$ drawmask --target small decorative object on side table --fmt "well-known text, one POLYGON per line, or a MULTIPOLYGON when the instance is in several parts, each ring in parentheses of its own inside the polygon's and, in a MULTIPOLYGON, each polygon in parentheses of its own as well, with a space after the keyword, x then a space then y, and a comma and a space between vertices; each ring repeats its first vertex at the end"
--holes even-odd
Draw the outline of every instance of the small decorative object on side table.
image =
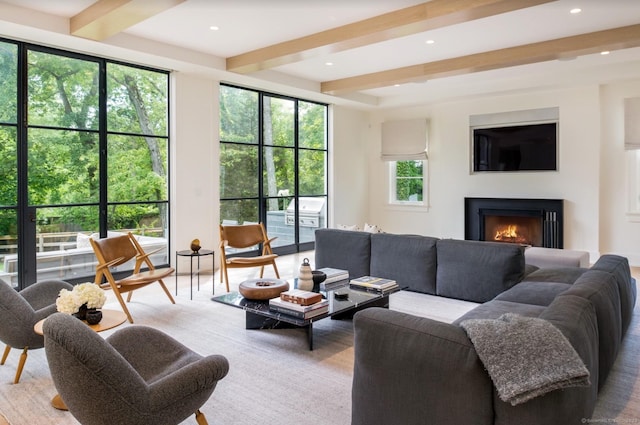
POLYGON ((196 238, 191 242, 190 247, 193 252, 194 253, 198 253, 198 252, 201 248, 200 244, 200 240, 196 238))

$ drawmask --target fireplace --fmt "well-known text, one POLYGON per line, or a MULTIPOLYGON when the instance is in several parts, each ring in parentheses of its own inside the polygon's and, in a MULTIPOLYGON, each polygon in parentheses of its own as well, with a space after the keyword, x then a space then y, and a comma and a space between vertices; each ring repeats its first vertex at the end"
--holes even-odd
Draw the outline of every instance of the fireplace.
POLYGON ((540 247, 563 248, 563 201, 555 199, 486 198, 465 198, 465 239, 470 240, 490 241, 521 244, 540 247))

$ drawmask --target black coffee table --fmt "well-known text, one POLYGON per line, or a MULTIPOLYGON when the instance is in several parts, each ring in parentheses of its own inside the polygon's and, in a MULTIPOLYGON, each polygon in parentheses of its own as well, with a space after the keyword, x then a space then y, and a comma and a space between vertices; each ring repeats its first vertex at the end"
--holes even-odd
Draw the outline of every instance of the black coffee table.
POLYGON ((268 300, 262 301, 245 299, 239 292, 233 292, 213 297, 213 301, 228 305, 245 310, 246 319, 246 329, 271 329, 294 328, 305 328, 307 333, 309 349, 313 351, 313 323, 328 317, 335 319, 351 319, 356 312, 369 307, 389 308, 389 295, 398 290, 393 290, 382 294, 350 289, 346 286, 322 293, 329 301, 329 312, 309 319, 303 319, 270 310, 268 300), (347 299, 340 299, 335 296, 336 293, 343 296, 347 295, 347 299))

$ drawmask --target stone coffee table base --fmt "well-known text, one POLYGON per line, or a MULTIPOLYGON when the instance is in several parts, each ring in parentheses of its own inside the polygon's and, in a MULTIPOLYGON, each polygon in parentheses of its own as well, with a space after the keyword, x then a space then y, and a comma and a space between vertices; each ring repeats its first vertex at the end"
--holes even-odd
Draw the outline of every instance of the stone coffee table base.
POLYGON ((362 291, 352 290, 347 287, 343 287, 323 294, 329 301, 329 312, 309 319, 303 319, 269 310, 268 300, 247 300, 237 292, 232 292, 211 298, 213 301, 228 305, 245 310, 245 329, 281 329, 306 328, 309 349, 313 351, 313 323, 328 317, 335 319, 351 319, 356 312, 368 307, 378 307, 389 308, 389 296, 391 292, 383 294, 375 294, 362 291), (338 299, 333 296, 336 292, 340 294, 347 294, 347 299, 338 299))

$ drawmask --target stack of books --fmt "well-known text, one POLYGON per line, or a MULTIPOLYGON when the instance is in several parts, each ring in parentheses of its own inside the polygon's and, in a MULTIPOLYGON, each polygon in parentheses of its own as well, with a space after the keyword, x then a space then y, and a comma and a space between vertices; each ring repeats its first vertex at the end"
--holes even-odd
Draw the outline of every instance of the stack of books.
POLYGON ((313 292, 295 289, 282 292, 279 297, 275 298, 269 300, 269 310, 303 319, 309 319, 329 312, 329 304, 328 300, 322 298, 321 294, 313 292))
POLYGON ((398 288, 398 284, 395 280, 370 276, 364 276, 350 280, 349 285, 350 289, 363 290, 375 293, 385 293, 389 292, 398 288))
POLYGON ((318 271, 324 272, 327 277, 325 281, 320 284, 320 289, 324 291, 329 291, 339 287, 347 285, 349 281, 349 272, 346 270, 334 268, 326 267, 318 269, 318 271))

